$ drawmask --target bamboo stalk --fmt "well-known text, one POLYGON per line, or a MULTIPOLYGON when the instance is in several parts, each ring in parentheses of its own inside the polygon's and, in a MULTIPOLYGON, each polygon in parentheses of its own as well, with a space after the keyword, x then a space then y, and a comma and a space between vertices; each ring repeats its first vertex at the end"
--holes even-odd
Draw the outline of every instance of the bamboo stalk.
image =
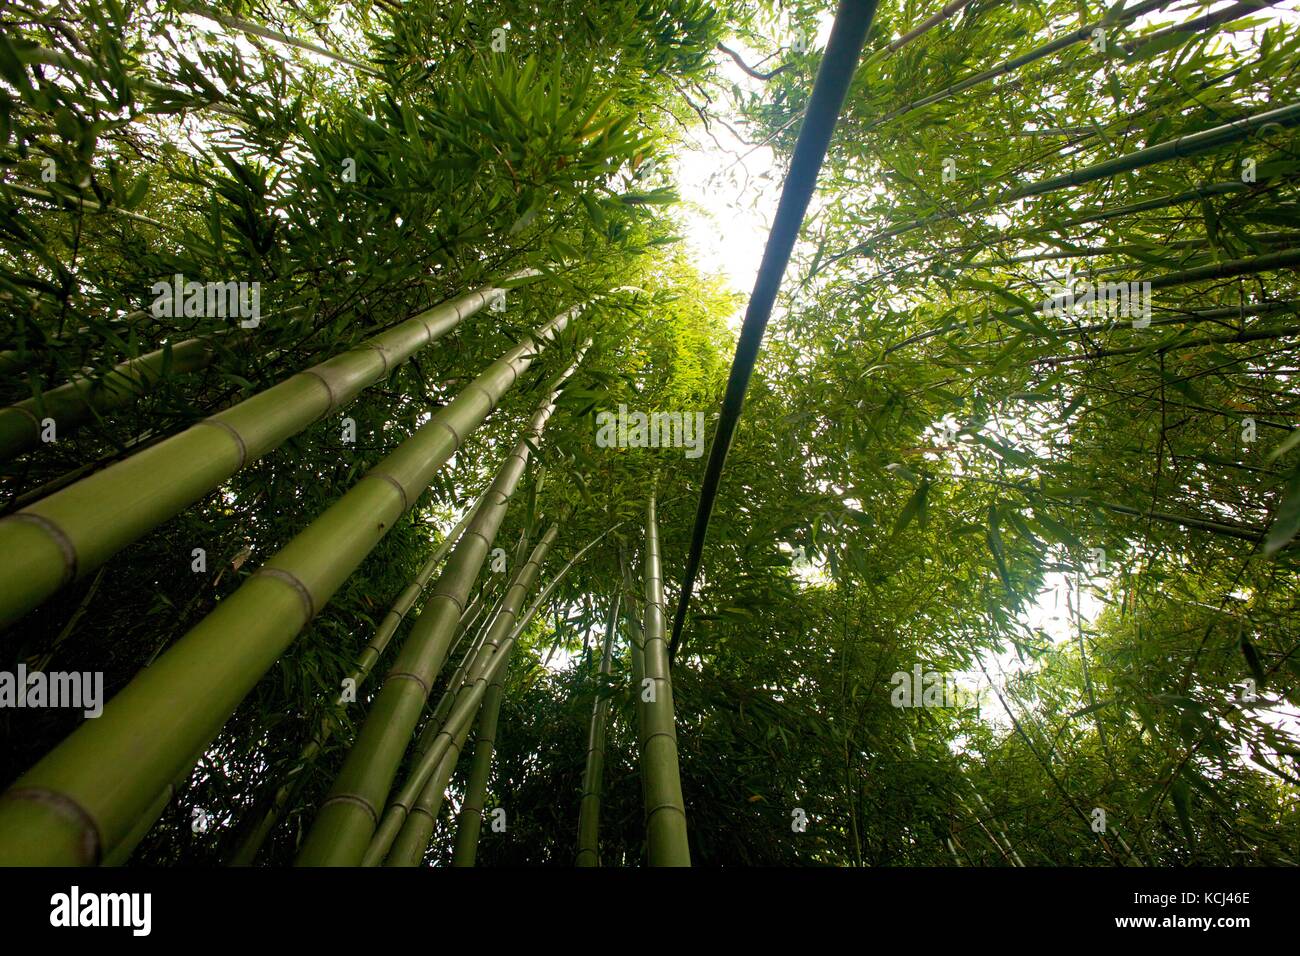
POLYGON ((101 378, 81 376, 32 398, 0 409, 0 461, 5 461, 40 444, 42 417, 54 419, 60 438, 65 437, 93 416, 131 403, 162 378, 165 371, 175 375, 184 375, 210 366, 217 355, 211 337, 190 339, 119 364, 101 378))
POLYGON ((890 53, 896 52, 905 45, 951 17, 970 4, 974 0, 953 0, 914 28, 890 43, 886 49, 890 53))
MULTIPOLYGON (((372 706, 371 711, 303 845, 297 860, 299 865, 355 865, 365 852, 404 752, 446 656, 452 633, 467 595, 484 562, 532 451, 555 407, 558 387, 544 398, 520 442, 498 472, 473 523, 450 558, 372 706)), ((576 367, 576 362, 560 377, 562 382, 576 367)))
MULTIPOLYGON (((1229 278, 1269 271, 1293 268, 1300 264, 1300 247, 1276 251, 1245 259, 1229 260, 1156 276, 1149 280, 1151 290, 1176 287, 1197 282, 1229 278)), ((938 328, 918 333, 884 349, 883 355, 887 355, 913 344, 953 331, 967 327, 965 323, 949 323, 938 328)), ((1029 310, 1017 307, 982 318, 972 324, 978 327, 1004 319, 1043 312, 1047 309, 1047 303, 1039 303, 1029 310)), ((1139 262, 1132 267, 1138 273, 1148 265, 1139 262)))
MULTIPOLYGON (((312 738, 304 748, 267 805, 261 808, 252 822, 244 828, 244 833, 226 861, 229 866, 251 865, 284 809, 298 790, 305 773, 338 726, 338 711, 347 704, 341 692, 334 702, 334 709, 323 716, 312 738)), ((381 622, 374 636, 360 654, 354 667, 348 677, 354 690, 359 690, 404 618, 449 550, 457 542, 482 502, 481 496, 452 529, 409 584, 399 595, 381 622)), ((473 626, 473 617, 481 608, 476 601, 466 611, 461 622, 461 633, 473 626)))
POLYGON ((382 78, 383 73, 371 66, 358 60, 317 45, 241 19, 195 5, 189 12, 227 28, 273 41, 280 44, 292 46, 353 67, 372 76, 382 78))
MULTIPOLYGON (((599 866, 599 816, 605 752, 606 726, 609 699, 602 687, 597 687, 589 728, 582 796, 580 801, 578 831, 578 845, 575 866, 599 866)), ((611 604, 604 641, 599 675, 607 680, 611 672, 613 640, 620 612, 621 594, 616 591, 611 604)))
MULTIPOLYGON (((644 647, 644 681, 653 692, 641 711, 640 755, 645 798, 645 815, 648 862, 650 866, 690 866, 690 860, 685 811, 680 782, 673 701, 665 627, 664 602, 655 498, 653 491, 648 499, 645 532, 644 580, 645 588, 644 647)), ((644 701, 642 688, 636 690, 644 701)))
MULTIPOLYGON (((490 683, 486 692, 475 737, 475 748, 464 799, 459 815, 452 861, 453 867, 472 867, 475 863, 484 807, 497 734, 507 663, 490 683)), ((432 822, 437 816, 428 797, 431 787, 435 790, 440 801, 445 791, 446 781, 437 786, 430 782, 412 812, 425 812, 432 822)))
MULTIPOLYGON (((442 731, 447 728, 459 729, 460 725, 450 716, 443 723, 435 712, 417 748, 417 756, 405 796, 419 792, 419 781, 428 778, 445 757, 447 746, 447 736, 442 731), (428 753, 438 742, 441 753, 428 753)), ((514 625, 510 633, 499 645, 502 649, 511 647, 550 598, 552 593, 572 568, 593 548, 609 534, 621 526, 621 522, 605 530, 575 554, 544 588, 529 608, 514 625)), ((447 699, 452 697, 462 705, 459 713, 473 713, 465 710, 471 703, 464 703, 474 691, 474 681, 468 678, 462 686, 453 681, 447 699)), ((474 659, 480 675, 487 673, 491 682, 490 668, 502 659, 500 652, 490 657, 491 648, 486 648, 487 653, 474 659)), ((401 821, 396 815, 389 826, 399 823, 404 830, 410 820, 401 821)), ((378 843, 372 841, 372 849, 377 855, 382 855, 378 843)), ((424 843, 427 848, 427 836, 424 843)))
MULTIPOLYGON (((431 840, 446 791, 469 733, 472 721, 467 720, 457 731, 424 787, 419 794, 386 855, 382 857, 383 866, 395 867, 415 867, 420 865, 431 840)), ((480 723, 486 717, 490 689, 503 683, 503 677, 493 679, 480 705, 480 723)), ((378 847, 372 844, 362 862, 362 866, 374 866, 379 864, 378 847)), ((493 673, 504 673, 504 668, 493 673)), ((490 752, 487 763, 490 769, 490 752)))
POLYGON ((485 305, 497 291, 487 286, 427 310, 341 354, 292 377, 102 471, 93 474, 0 521, 0 628, 14 621, 68 583, 92 571, 117 552, 213 490, 238 471, 327 414, 336 411, 418 351, 437 340, 485 305))
MULTIPOLYGON (((457 689, 448 717, 417 762, 396 797, 390 801, 383 818, 368 836, 369 846, 362 859, 376 862, 384 858, 441 759, 455 743, 462 726, 466 733, 477 708, 466 710, 468 699, 479 701, 487 691, 482 682, 502 644, 512 632, 527 595, 535 586, 539 572, 558 535, 558 524, 553 524, 538 542, 528 560, 517 572, 502 602, 501 611, 491 625, 469 668, 466 683, 457 689)), ((408 728, 405 739, 411 736, 408 728)))
POLYGON ((246 695, 302 629, 420 494, 463 440, 486 417, 535 357, 568 323, 570 312, 556 317, 492 365, 280 551, 234 593, 108 703, 99 719, 87 721, 0 797, 0 864, 93 864, 114 849, 194 751, 213 738, 246 695))
POLYGON ((1216 345, 1273 340, 1300 336, 1300 326, 1286 326, 1288 327, 1258 329, 1178 340, 1162 345, 1157 344, 1097 350, 1071 355, 1049 357, 1030 360, 1030 364, 1054 367, 1084 361, 1149 352, 1156 354, 1164 354, 1172 351, 1216 345))
POLYGON ((1081 185, 1170 160, 1198 155, 1241 140, 1264 127, 1275 126, 1286 128, 1300 123, 1300 102, 1229 122, 1216 127, 1185 135, 1063 174, 1005 190, 998 194, 972 203, 959 210, 943 211, 878 231, 844 254, 858 254, 868 251, 881 240, 895 237, 936 223, 995 208, 1011 202, 1081 185))
POLYGON ((93 200, 54 194, 48 191, 12 182, 5 182, 3 188, 31 198, 42 200, 58 206, 66 203, 87 211, 111 213, 135 221, 161 228, 163 228, 163 223, 145 215, 134 213, 117 206, 105 206, 93 200))
MULTIPOLYGON (((624 553, 620 549, 620 564, 624 585, 624 592, 627 599, 624 621, 627 627, 629 666, 632 678, 632 698, 639 744, 640 729, 645 723, 643 712, 645 705, 642 699, 642 688, 645 675, 644 634, 634 606, 637 597, 630 566, 626 562, 624 553)), ((646 791, 644 776, 639 774, 641 781, 642 799, 644 804, 646 791)))
MULTIPOLYGON (((419 791, 408 814, 402 816, 393 806, 385 820, 388 828, 381 827, 363 860, 363 865, 374 866, 382 859, 386 866, 418 867, 431 840, 437 816, 473 719, 473 710, 482 710, 487 693, 481 681, 466 688, 474 707, 455 726, 425 784, 419 791), (393 836, 388 835, 396 827, 400 827, 393 836)), ((490 660, 483 678, 489 687, 502 684, 514 641, 490 660)))

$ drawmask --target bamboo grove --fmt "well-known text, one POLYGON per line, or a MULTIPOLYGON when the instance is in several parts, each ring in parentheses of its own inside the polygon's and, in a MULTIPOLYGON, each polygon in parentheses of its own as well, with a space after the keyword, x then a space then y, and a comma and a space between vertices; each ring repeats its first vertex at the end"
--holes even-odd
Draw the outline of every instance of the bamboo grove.
MULTIPOLYGON (((1299 395, 1295 394, 1300 213, 1300 15, 1294 2, 901 0, 864 4, 870 27, 757 359, 704 540, 691 534, 747 290, 709 268, 687 182, 706 163, 706 190, 771 214, 805 117, 834 4, 766 0, 573 3, 12 0, 0 10, 0 864, 153 866, 1295 865, 1300 836, 1299 395), (56 707, 32 694, 99 677, 103 699, 56 707), (693 543, 702 557, 678 641, 672 627, 693 543)), ((744 246, 740 213, 710 223, 712 253, 744 246)))

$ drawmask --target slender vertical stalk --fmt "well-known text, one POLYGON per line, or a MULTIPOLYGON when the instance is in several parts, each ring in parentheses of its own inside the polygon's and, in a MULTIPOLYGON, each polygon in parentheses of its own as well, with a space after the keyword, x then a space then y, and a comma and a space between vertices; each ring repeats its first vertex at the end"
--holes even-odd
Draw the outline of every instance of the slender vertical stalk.
POLYGON ((664 601, 655 498, 653 491, 648 501, 645 531, 644 577, 645 593, 644 630, 644 675, 639 693, 644 705, 641 711, 641 766, 644 789, 648 863, 652 866, 690 866, 685 811, 680 782, 673 702, 665 628, 664 601))
MULTIPOLYGON (((452 866, 473 866, 481 823, 482 809, 490 769, 501 696, 510 653, 507 648, 499 666, 493 666, 480 711, 475 753, 465 801, 475 800, 476 812, 468 816, 463 805, 459 822, 452 866)), ((467 723, 457 733, 412 807, 384 861, 385 866, 418 866, 431 840, 438 815, 469 730, 467 723)))
POLYGON ((501 612, 493 623, 469 670, 469 681, 459 688, 447 719, 426 751, 416 763, 396 797, 391 801, 371 840, 364 856, 378 860, 384 857, 408 818, 408 814, 443 757, 454 744, 458 733, 472 720, 486 691, 485 677, 500 654, 503 643, 508 640, 512 642, 517 630, 517 621, 525 599, 536 583, 539 572, 558 535, 558 523, 548 529, 532 552, 527 563, 520 569, 503 602, 501 612))
POLYGON ((599 826, 600 804, 605 752, 606 720, 609 704, 605 684, 611 672, 613 640, 620 612, 621 594, 616 592, 612 600, 608 618, 599 673, 602 679, 598 684, 590 722, 578 827, 578 848, 575 861, 576 866, 599 866, 599 826))
POLYGON ((84 865, 98 862, 138 825, 140 817, 156 802, 159 792, 184 770, 191 755, 212 739, 255 684, 432 480, 463 439, 482 422, 537 354, 569 321, 565 312, 497 361, 372 470, 112 700, 98 719, 86 721, 0 797, 0 865, 84 865))
MULTIPOLYGON (((258 807, 226 862, 231 866, 251 865, 284 809, 297 792, 306 772, 338 726, 338 710, 346 705, 349 694, 342 693, 334 700, 334 709, 323 716, 316 731, 268 802, 258 807)), ((481 496, 458 522, 389 609, 373 637, 358 657, 356 664, 347 679, 354 693, 359 690, 404 618, 449 550, 457 542, 482 502, 481 496)), ((476 600, 466 611, 461 620, 461 634, 472 628, 481 608, 476 600)))
MULTIPOLYGON (((523 438, 498 473, 468 531, 450 558, 375 700, 370 713, 304 843, 297 862, 301 865, 356 865, 366 850, 402 757, 442 664, 466 597, 485 560, 535 444, 540 438, 558 399, 558 383, 538 407, 523 438)), ((560 383, 576 368, 576 362, 563 374, 560 383)))

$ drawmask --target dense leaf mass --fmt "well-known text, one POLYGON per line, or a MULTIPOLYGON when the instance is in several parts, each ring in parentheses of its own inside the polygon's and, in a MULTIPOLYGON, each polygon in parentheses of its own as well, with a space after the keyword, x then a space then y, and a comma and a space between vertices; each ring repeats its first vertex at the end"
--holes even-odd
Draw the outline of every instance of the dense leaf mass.
MULTIPOLYGON (((932 21, 941 0, 881 0, 782 289, 729 455, 670 688, 691 861, 698 865, 1296 865, 1300 836, 1299 396, 1296 392, 1300 247, 1300 17, 1295 4, 973 0, 932 21)), ((293 862, 439 575, 436 569, 351 702, 335 700, 391 606, 509 458, 535 410, 574 362, 485 560, 469 594, 477 613, 430 691, 428 718, 545 529, 558 529, 539 578, 556 584, 520 633, 504 679, 476 863, 572 865, 595 713, 606 723, 599 795, 599 859, 604 866, 647 863, 647 804, 663 766, 647 766, 645 680, 654 637, 645 559, 647 501, 656 496, 665 608, 672 620, 705 463, 678 447, 613 447, 598 438, 602 412, 703 413, 706 451, 730 365, 744 292, 700 265, 678 179, 685 162, 715 164, 710 190, 753 198, 740 152, 770 158, 777 181, 788 165, 819 64, 832 5, 803 0, 503 2, 13 0, 0 8, 0 405, 0 530, 29 507, 428 309, 485 285, 507 291, 359 393, 154 522, 0 632, 0 671, 102 672, 108 699, 153 665, 496 360, 561 311, 580 308, 405 511, 225 719, 123 852, 142 865, 293 862), (160 310, 157 284, 255 282, 260 312, 252 324, 204 308, 160 310), (275 819, 251 851, 249 834, 280 791, 275 819)), ((84 722, 79 708, 0 707, 0 784, 15 782, 84 722)), ((450 864, 471 778, 472 732, 440 805, 425 863, 450 864)), ((87 522, 115 520, 109 503, 82 500, 87 522)), ((168 473, 140 495, 165 499, 168 473)))

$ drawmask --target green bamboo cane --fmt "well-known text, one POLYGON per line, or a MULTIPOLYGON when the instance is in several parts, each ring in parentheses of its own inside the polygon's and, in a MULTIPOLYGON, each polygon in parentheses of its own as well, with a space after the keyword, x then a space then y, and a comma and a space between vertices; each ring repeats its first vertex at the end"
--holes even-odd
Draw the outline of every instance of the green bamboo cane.
MULTIPOLYGON (((342 691, 334 701, 334 709, 324 715, 311 740, 304 747, 291 769, 274 793, 269 804, 261 808, 227 859, 228 866, 251 865, 284 809, 296 794, 306 772, 338 726, 338 713, 347 704, 342 691)), ((457 542, 482 502, 481 496, 451 530, 410 583, 399 595, 383 619, 374 636, 360 654, 349 677, 355 690, 359 690, 408 612, 449 550, 457 542)), ((474 624, 473 616, 482 608, 476 601, 466 612, 461 624, 462 633, 474 624)))
POLYGON ((1163 345, 1155 344, 1088 351, 1073 355, 1055 356, 1029 360, 1029 364, 1056 367, 1073 363, 1149 352, 1153 354, 1166 354, 1170 352, 1216 345, 1242 343, 1257 341, 1269 341, 1300 336, 1300 326, 1285 326, 1287 327, 1246 330, 1240 332, 1176 340, 1163 345))
POLYGON ((425 311, 343 353, 262 392, 116 464, 0 520, 0 628, 14 621, 66 584, 96 569, 109 557, 216 488, 230 476, 324 416, 340 408, 417 351, 434 342, 484 306, 498 290, 488 286, 425 311))
MULTIPOLYGON (((573 567, 590 551, 606 537, 621 526, 624 522, 620 522, 607 529, 578 551, 548 583, 525 613, 515 623, 508 637, 501 642, 502 646, 511 646, 526 629, 573 567)), ((413 775, 426 776, 431 763, 444 759, 437 754, 425 761, 425 755, 446 726, 454 726, 450 718, 445 723, 436 712, 417 746, 413 775)), ((472 681, 468 679, 462 684, 459 677, 450 682, 449 691, 444 701, 460 698, 462 691, 467 694, 472 691, 472 681)), ((412 844, 419 845, 418 835, 413 833, 407 837, 412 844)), ((408 819, 402 823, 402 833, 413 823, 408 819)), ((421 858, 428 843, 427 835, 419 852, 421 858)), ((437 800, 441 799, 442 793, 435 788, 437 800)), ((488 658, 488 667, 497 657, 488 658)), ((481 669, 483 661, 475 657, 481 669)), ((437 814, 430 814, 431 821, 437 814)))
POLYGON ((974 0, 952 0, 948 4, 914 28, 890 43, 886 49, 888 53, 894 53, 908 43, 924 34, 957 13, 970 4, 974 0))
MULTIPOLYGON (((412 827, 409 819, 399 833, 385 865, 418 866, 427 847, 442 799, 469 730, 468 726, 454 738, 449 754, 445 755, 412 808, 412 812, 427 815, 430 829, 422 836, 412 827)), ((513 563, 517 570, 508 584, 506 591, 493 609, 484 628, 462 659, 433 713, 422 730, 413 753, 413 763, 417 763, 434 743, 448 713, 472 665, 479 659, 479 655, 511 589, 524 569, 524 551, 529 537, 526 529, 520 540, 513 563)), ((363 857, 363 865, 376 865, 379 859, 369 856, 363 857)), ((488 686, 488 696, 492 695, 492 687, 488 686)))
POLYGON ((212 739, 245 696, 303 628, 428 485, 465 436, 478 426, 537 355, 568 323, 571 311, 556 317, 493 364, 263 566, 235 592, 109 702, 99 719, 87 721, 0 797, 0 865, 41 864, 92 864, 111 852, 180 771, 195 750, 212 739))
MULTIPOLYGON (((638 737, 638 751, 640 746, 639 736, 646 719, 643 713, 645 706, 641 695, 645 674, 644 634, 634 606, 637 596, 630 565, 626 561, 624 552, 620 548, 620 566, 622 573, 624 592, 627 599, 624 622, 627 627, 629 666, 632 677, 632 699, 638 737)), ((640 776, 643 805, 646 797, 646 787, 643 773, 637 775, 640 776)))
MULTIPOLYGON (((500 677, 490 683, 486 692, 475 740, 475 749, 465 796, 459 816, 452 866, 473 866, 475 859, 487 787, 495 744, 505 673, 504 667, 500 677)), ((421 836, 418 832, 413 832, 409 842, 416 846, 422 842, 421 857, 432 834, 432 826, 437 814, 436 806, 444 797, 447 780, 439 782, 441 766, 425 789, 411 812, 426 815, 430 827, 429 834, 421 836)), ((404 848, 403 840, 412 821, 408 821, 390 853, 390 859, 403 860, 411 852, 404 848)))
MULTIPOLYGON (((366 850, 395 773, 446 655, 454 627, 470 589, 488 553, 530 455, 554 409, 559 382, 538 407, 522 440, 497 474, 473 523, 450 558, 373 704, 370 713, 308 835, 298 857, 298 865, 355 865, 366 850)), ((560 377, 560 383, 577 368, 577 361, 560 377)))
POLYGON ((1300 123, 1300 102, 1229 122, 1216 127, 1185 135, 1067 173, 1008 189, 996 195, 972 203, 959 210, 943 211, 876 232, 844 254, 858 254, 868 251, 881 240, 895 237, 936 223, 995 208, 1015 201, 1085 184, 1170 160, 1198 155, 1242 140, 1265 127, 1286 128, 1300 123))
MULTIPOLYGON (((369 849, 362 865, 375 866, 381 857, 385 866, 415 867, 420 864, 431 840, 437 817, 445 797, 446 790, 469 732, 472 714, 458 726, 428 780, 419 793, 395 836, 391 840, 391 848, 384 853, 385 841, 378 836, 369 849)), ((502 686, 513 645, 502 649, 501 656, 493 658, 484 678, 488 689, 482 692, 478 710, 484 713, 492 686, 502 686)))
POLYGON ((175 375, 187 374, 208 367, 217 355, 211 336, 186 340, 168 349, 164 348, 119 364, 100 379, 82 376, 34 397, 0 410, 0 461, 4 461, 41 444, 42 419, 49 418, 55 422, 58 437, 65 437, 96 414, 119 408, 137 399, 147 388, 161 380, 165 371, 175 375))
MULTIPOLYGON (((475 738, 475 748, 464 799, 459 815, 452 863, 453 867, 470 867, 474 865, 494 752, 507 664, 502 669, 499 676, 491 681, 486 692, 475 738)), ((439 800, 445 792, 446 781, 439 786, 428 785, 412 812, 427 813, 431 824, 437 816, 428 797, 431 788, 435 791, 439 800)), ((397 854, 401 837, 392 854, 397 854)), ((423 840, 427 848, 428 836, 423 840)))
MULTIPOLYGON (((1251 185, 1233 182, 1214 184, 1158 198, 1130 204, 1051 223, 1052 227, 1060 233, 1077 226, 1121 218, 1138 213, 1181 204, 1228 193, 1251 191, 1251 185)), ((947 262, 971 251, 1009 242, 1034 239, 1042 230, 1035 228, 1000 233, 996 239, 943 248, 918 260, 893 267, 869 277, 873 282, 904 271, 915 273, 925 266, 938 261, 947 262)), ((818 271, 824 271, 830 263, 854 254, 855 248, 828 258, 818 271)), ((1257 234, 1262 240, 1265 235, 1282 235, 1281 233, 1257 234)), ((966 264, 955 264, 951 268, 967 268, 966 264)), ((1195 244, 1203 246, 1205 240, 1195 240, 1195 244)))
MULTIPOLYGON (((1157 244, 1129 243, 1119 243, 1109 246, 1082 246, 1062 250, 1035 252, 1015 256, 947 263, 947 268, 958 270, 990 269, 1029 263, 1079 259, 1126 254, 1152 254, 1178 249, 1203 249, 1207 246, 1204 237, 1157 244)), ((1294 243, 1300 237, 1300 233, 1278 231, 1251 234, 1250 239, 1262 245, 1294 243)), ((1133 268, 1131 263, 1124 268, 1133 268)))
MULTIPOLYGON (((1149 280, 1151 291, 1196 283, 1300 267, 1300 248, 1280 250, 1248 258, 1218 262, 1156 276, 1149 280)), ((968 328, 966 323, 949 323, 943 326, 918 333, 885 348, 883 354, 887 355, 911 345, 960 329, 968 328)), ((1006 319, 1048 311, 1048 303, 1040 302, 1031 309, 1016 307, 977 319, 971 325, 978 327, 1006 319)), ((1131 267, 1137 275, 1150 266, 1146 263, 1134 263, 1131 267)))
MULTIPOLYGON (((651 692, 641 711, 641 764, 644 789, 648 864, 652 866, 690 866, 685 811, 680 782, 673 702, 663 608, 664 602, 655 497, 652 491, 647 506, 644 565, 645 589, 644 660, 646 690, 651 692)), ((638 693, 644 701, 645 694, 639 686, 638 693)))
MULTIPOLYGON (((467 721, 457 731, 427 782, 412 805, 410 811, 382 861, 385 867, 414 867, 420 865, 431 841, 438 816, 445 798, 446 791, 469 734, 472 721, 467 721)), ((492 688, 503 683, 504 676, 493 676, 479 706, 479 723, 485 719, 492 688)), ((362 865, 371 866, 378 865, 379 844, 372 844, 362 865)), ((491 671, 493 675, 503 675, 505 667, 491 671)))
POLYGON ((307 41, 272 30, 266 27, 195 4, 188 12, 221 25, 226 28, 270 40, 276 43, 295 47, 355 68, 374 77, 383 78, 384 74, 373 67, 356 59, 307 41))
MULTIPOLYGON (((598 686, 589 726, 586 761, 583 779, 583 790, 579 808, 578 843, 575 866, 599 866, 599 817, 605 750, 606 722, 609 700, 604 687, 598 686)), ((599 673, 607 681, 612 669, 612 647, 620 611, 621 594, 616 592, 612 600, 607 624, 599 673)))
MULTIPOLYGON (((486 691, 481 682, 493 659, 516 623, 526 597, 536 584, 538 574, 558 535, 558 524, 553 524, 541 538, 527 561, 516 573, 515 578, 502 602, 501 611, 493 622, 469 669, 467 683, 458 689, 447 720, 415 766, 395 798, 391 800, 382 820, 366 834, 368 849, 363 847, 363 863, 376 863, 384 857, 442 757, 455 740, 458 733, 477 711, 477 703, 486 691), (465 701, 472 698, 476 702, 473 709, 467 711, 465 701)), ((406 726, 405 739, 409 741, 414 724, 413 720, 406 726)))

